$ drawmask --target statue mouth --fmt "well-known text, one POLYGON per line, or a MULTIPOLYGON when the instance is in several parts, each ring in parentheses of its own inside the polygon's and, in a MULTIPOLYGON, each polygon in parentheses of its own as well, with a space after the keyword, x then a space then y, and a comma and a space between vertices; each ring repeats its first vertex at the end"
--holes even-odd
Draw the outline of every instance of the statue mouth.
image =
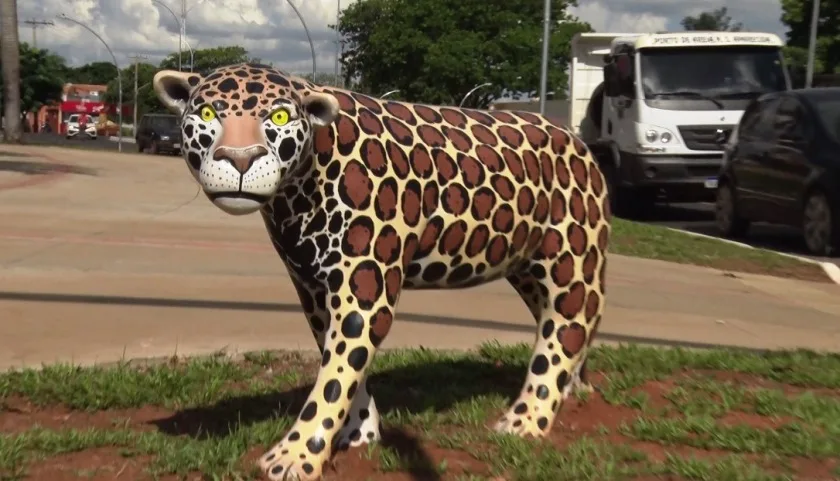
POLYGON ((269 201, 270 197, 262 195, 245 192, 219 192, 207 194, 209 199, 213 201, 224 199, 239 199, 250 200, 261 204, 269 201))

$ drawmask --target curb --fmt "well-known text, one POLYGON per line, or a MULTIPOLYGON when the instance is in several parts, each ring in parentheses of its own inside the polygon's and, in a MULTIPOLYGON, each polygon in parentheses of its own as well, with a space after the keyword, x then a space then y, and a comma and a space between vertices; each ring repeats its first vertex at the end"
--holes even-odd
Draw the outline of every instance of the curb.
MULTIPOLYGON (((132 137, 123 137, 121 142, 128 143, 132 143, 132 144, 136 143, 136 139, 132 137)), ((110 141, 115 142, 119 141, 119 137, 115 136, 109 136, 108 139, 110 141)))
POLYGON ((665 227, 669 230, 682 233, 689 235, 718 241, 745 248, 757 250, 762 250, 808 263, 819 265, 830 280, 836 284, 840 284, 840 267, 832 263, 819 261, 805 257, 792 254, 755 247, 751 245, 726 239, 707 235, 680 229, 665 227))

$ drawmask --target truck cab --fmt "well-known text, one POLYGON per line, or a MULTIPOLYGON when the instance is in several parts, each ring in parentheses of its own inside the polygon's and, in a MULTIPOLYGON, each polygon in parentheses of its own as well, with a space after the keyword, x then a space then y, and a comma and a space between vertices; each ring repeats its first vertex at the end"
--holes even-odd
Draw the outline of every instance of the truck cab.
POLYGON ((572 127, 590 147, 607 178, 614 210, 618 213, 637 213, 663 197, 672 202, 698 202, 714 200, 724 146, 748 104, 761 94, 791 89, 790 79, 782 57, 783 42, 774 34, 753 32, 691 32, 647 34, 578 34, 572 41, 572 62, 570 80, 570 120, 572 127))

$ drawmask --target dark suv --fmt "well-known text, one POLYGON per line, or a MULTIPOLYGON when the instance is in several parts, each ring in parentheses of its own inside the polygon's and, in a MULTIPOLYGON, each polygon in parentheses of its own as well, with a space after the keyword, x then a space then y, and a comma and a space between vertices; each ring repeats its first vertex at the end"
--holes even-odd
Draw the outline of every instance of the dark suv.
POLYGON ((181 150, 181 134, 177 117, 170 114, 147 114, 142 117, 135 135, 137 146, 139 152, 147 152, 153 154, 163 153, 180 154, 181 150))

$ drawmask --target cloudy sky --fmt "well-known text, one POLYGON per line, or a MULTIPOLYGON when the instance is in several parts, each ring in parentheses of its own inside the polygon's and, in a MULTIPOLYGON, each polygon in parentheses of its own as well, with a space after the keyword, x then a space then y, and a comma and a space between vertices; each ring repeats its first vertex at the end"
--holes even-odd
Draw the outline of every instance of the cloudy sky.
MULTIPOLYGON (((28 19, 55 21, 55 25, 37 28, 37 46, 55 51, 67 58, 70 64, 77 65, 96 60, 110 61, 108 53, 90 33, 55 16, 62 13, 87 24, 103 37, 115 52, 121 65, 128 65, 130 55, 146 55, 150 62, 157 63, 168 53, 178 50, 178 25, 171 13, 151 0, 18 0, 21 40, 32 42, 32 29, 22 22, 28 19)), ((311 68, 311 54, 302 26, 289 4, 283 0, 185 0, 189 11, 186 24, 189 43, 196 49, 231 44, 243 45, 254 55, 290 71, 305 72, 311 68)), ((572 12, 593 26, 596 31, 629 32, 645 32, 665 30, 680 30, 679 22, 684 16, 726 5, 723 0, 579 0, 580 6, 572 12)), ((338 0, 292 0, 305 19, 315 44, 318 71, 333 72, 336 52, 334 32, 327 28, 335 19, 338 0)), ((730 2, 730 14, 734 20, 743 22, 747 29, 784 34, 784 28, 779 19, 781 14, 779 0, 740 0, 735 8, 730 2)), ((180 12, 181 0, 160 0, 176 13, 180 12)), ((343 8, 356 0, 340 0, 343 8)))

